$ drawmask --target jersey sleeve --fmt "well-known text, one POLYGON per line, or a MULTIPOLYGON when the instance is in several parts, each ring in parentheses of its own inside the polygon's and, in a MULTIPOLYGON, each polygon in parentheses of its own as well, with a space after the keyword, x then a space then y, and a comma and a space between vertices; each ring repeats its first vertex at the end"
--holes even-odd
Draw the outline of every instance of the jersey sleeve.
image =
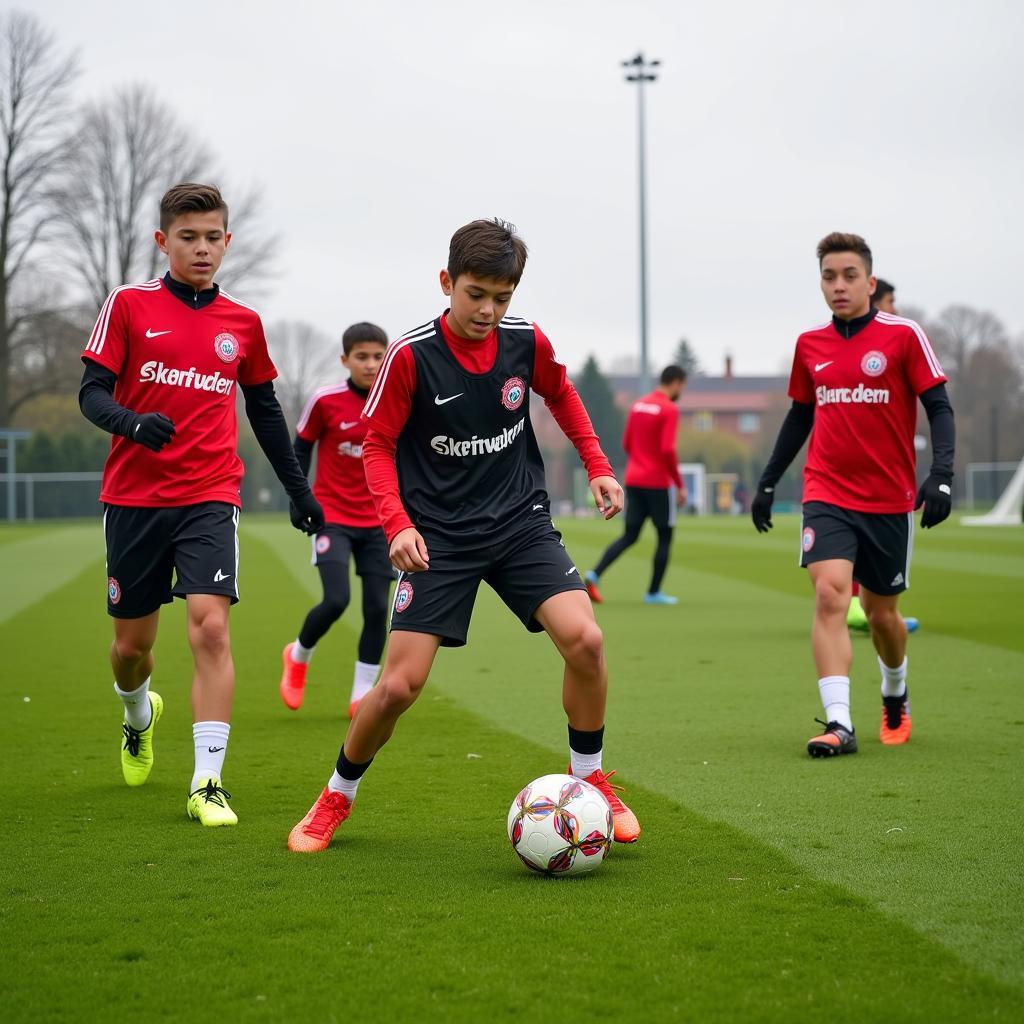
POLYGON ((905 372, 914 392, 918 395, 940 384, 947 382, 947 378, 932 346, 923 329, 916 322, 907 320, 908 331, 905 346, 905 372))
POLYGON ((387 352, 363 408, 362 417, 368 421, 373 429, 393 439, 397 439, 410 415, 417 384, 416 364, 409 342, 400 339, 387 352))
POLYGON ((239 383, 244 386, 252 386, 268 382, 276 378, 278 374, 269 354, 268 346, 261 319, 257 316, 250 335, 249 343, 243 351, 238 373, 239 383))
POLYGON ((795 349, 788 390, 789 397, 798 402, 805 404, 814 404, 815 396, 813 379, 808 370, 807 366, 802 357, 802 347, 799 338, 795 349))
POLYGON ((678 490, 683 491, 683 485, 678 468, 678 459, 676 447, 677 431, 679 416, 679 409, 674 404, 667 407, 662 427, 661 452, 665 467, 678 490))
POLYGON ((103 304, 89 340, 82 353, 82 359, 98 363, 116 374, 120 374, 128 349, 130 318, 126 300, 116 288, 103 304))
POLYGON ((366 480, 382 529, 389 544, 398 533, 413 526, 401 499, 395 458, 396 444, 395 438, 376 430, 371 424, 363 443, 363 463, 366 480))
POLYGON ((318 394, 314 394, 308 401, 296 426, 296 435, 311 444, 316 443, 323 430, 323 405, 318 394))

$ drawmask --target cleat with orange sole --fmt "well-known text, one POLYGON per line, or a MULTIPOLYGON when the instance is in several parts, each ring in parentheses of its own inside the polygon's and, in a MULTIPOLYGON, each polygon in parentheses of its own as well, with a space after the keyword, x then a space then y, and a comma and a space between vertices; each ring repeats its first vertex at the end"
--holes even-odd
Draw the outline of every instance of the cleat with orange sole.
POLYGON ((354 719, 358 708, 362 698, 350 701, 348 712, 349 719, 354 719))
POLYGON ((325 788, 303 819, 291 831, 288 838, 288 849, 294 852, 310 853, 321 852, 327 849, 335 831, 341 823, 345 821, 351 812, 352 804, 343 794, 325 788))
MULTIPOLYGON (((613 816, 613 837, 615 842, 622 844, 636 843, 642 831, 638 820, 630 808, 624 804, 617 792, 623 791, 623 787, 611 783, 610 778, 615 774, 615 770, 605 773, 598 769, 583 779, 598 789, 609 803, 613 816)), ((569 774, 572 774, 570 766, 569 774)))
POLYGON ((911 719, 909 699, 909 693, 905 692, 903 696, 893 697, 883 697, 883 703, 880 732, 880 741, 886 745, 898 745, 906 743, 909 739, 911 734, 911 719))
POLYGON ((594 570, 590 570, 585 573, 583 578, 587 593, 593 603, 598 604, 603 603, 603 598, 597 586, 598 578, 594 570))
POLYGON ((817 758, 856 753, 858 748, 855 732, 834 721, 826 723, 818 719, 814 719, 827 727, 824 732, 808 741, 807 750, 811 756, 817 758))
POLYGON ((294 646, 294 642, 285 646, 282 653, 283 670, 279 688, 280 695, 285 704, 289 709, 296 710, 300 708, 303 701, 308 664, 294 661, 291 656, 294 646))

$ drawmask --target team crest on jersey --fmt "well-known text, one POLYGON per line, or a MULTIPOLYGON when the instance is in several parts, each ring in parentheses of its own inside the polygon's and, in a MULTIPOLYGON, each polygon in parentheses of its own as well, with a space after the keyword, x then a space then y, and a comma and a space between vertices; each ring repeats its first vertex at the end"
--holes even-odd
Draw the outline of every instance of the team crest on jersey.
POLYGON ((396 591, 395 600, 395 608, 396 612, 400 613, 406 610, 412 602, 413 598, 413 585, 406 580, 400 583, 396 591))
POLYGON ((231 363, 237 358, 239 351, 239 344, 236 338, 232 334, 225 332, 216 336, 214 340, 214 349, 219 359, 226 363, 231 363))
POLYGON ((813 547, 815 540, 815 532, 813 528, 809 527, 805 527, 802 533, 801 543, 803 552, 809 552, 813 547))
POLYGON ((887 365, 887 360, 884 354, 876 350, 866 353, 862 360, 861 365, 862 371, 869 376, 874 377, 880 376, 885 370, 887 365))
POLYGON ((316 553, 321 555, 326 553, 330 548, 331 544, 330 537, 323 534, 321 534, 316 537, 315 544, 316 553))
POLYGON ((118 604, 121 598, 122 591, 118 582, 114 577, 108 577, 108 599, 112 605, 118 604))
POLYGON ((526 386, 524 381, 518 377, 511 377, 504 385, 502 389, 501 400, 504 407, 510 411, 515 411, 521 406, 525 398, 526 392, 526 386))

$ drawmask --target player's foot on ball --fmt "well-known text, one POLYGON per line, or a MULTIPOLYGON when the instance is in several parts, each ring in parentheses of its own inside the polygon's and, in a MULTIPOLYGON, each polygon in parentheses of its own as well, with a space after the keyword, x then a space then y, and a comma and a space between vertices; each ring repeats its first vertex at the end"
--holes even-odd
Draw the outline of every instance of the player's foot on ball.
POLYGON ((598 604, 603 603, 603 598, 597 586, 598 580, 597 574, 592 570, 588 570, 583 577, 585 585, 588 595, 594 604, 598 604))
POLYGON ((350 815, 352 803, 342 794, 325 788, 303 819, 290 832, 288 839, 288 849, 294 852, 312 853, 327 850, 336 829, 350 815))
POLYGON ((880 734, 880 739, 883 744, 890 745, 897 745, 905 743, 909 740, 911 733, 911 719, 908 690, 901 696, 893 697, 883 697, 883 703, 880 734))
POLYGON ((915 633, 919 628, 920 624, 918 619, 912 616, 908 616, 903 619, 908 633, 915 633))
POLYGON ((807 750, 812 757, 828 757, 843 754, 857 753, 857 743, 855 732, 834 721, 826 723, 819 719, 814 719, 827 727, 824 732, 808 741, 807 750))
POLYGON ((293 710, 300 708, 303 700, 308 664, 294 661, 291 656, 294 646, 294 642, 285 646, 282 653, 283 671, 279 688, 280 694, 286 706, 293 710))
POLYGON ((641 830, 638 820, 630 808, 624 804, 617 792, 623 792, 623 787, 611 783, 610 778, 615 774, 615 770, 605 773, 599 769, 586 776, 584 780, 599 790, 608 802, 613 813, 613 838, 616 843, 635 843, 639 837, 641 830))
POLYGON ((200 780, 197 786, 189 795, 187 803, 187 812, 189 819, 199 821, 203 826, 214 827, 236 825, 238 820, 228 803, 230 795, 221 785, 220 781, 215 775, 200 780))
POLYGON ((678 604, 678 597, 665 594, 660 592, 649 592, 644 595, 644 604, 663 605, 669 606, 678 604))
POLYGON ((161 696, 150 690, 148 694, 151 710, 151 717, 148 726, 142 730, 136 730, 126 722, 122 723, 123 744, 121 750, 121 761, 124 780, 130 786, 141 786, 148 778, 154 762, 153 741, 155 727, 162 714, 163 704, 161 696))

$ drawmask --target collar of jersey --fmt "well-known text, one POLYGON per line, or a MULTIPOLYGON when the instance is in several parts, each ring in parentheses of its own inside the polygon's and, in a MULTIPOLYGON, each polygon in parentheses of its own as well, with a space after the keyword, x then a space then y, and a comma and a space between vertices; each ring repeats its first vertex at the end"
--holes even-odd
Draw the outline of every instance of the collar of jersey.
POLYGON ((162 281, 169 292, 192 309, 201 309, 211 304, 219 295, 219 285, 215 283, 209 288, 198 292, 190 285, 178 281, 172 277, 169 271, 164 275, 162 281))
POLYGON ((844 320, 834 315, 832 319, 833 328, 845 339, 849 340, 866 327, 873 321, 878 312, 877 308, 871 306, 866 314, 849 320, 844 320))
POLYGON ((487 376, 493 371, 497 360, 497 330, 493 329, 489 334, 479 341, 474 341, 457 336, 447 323, 446 316, 450 310, 446 309, 439 318, 442 335, 452 356, 464 372, 479 376, 487 376), (483 370, 467 367, 463 359, 471 360, 474 366, 479 362, 486 361, 487 365, 483 370))

